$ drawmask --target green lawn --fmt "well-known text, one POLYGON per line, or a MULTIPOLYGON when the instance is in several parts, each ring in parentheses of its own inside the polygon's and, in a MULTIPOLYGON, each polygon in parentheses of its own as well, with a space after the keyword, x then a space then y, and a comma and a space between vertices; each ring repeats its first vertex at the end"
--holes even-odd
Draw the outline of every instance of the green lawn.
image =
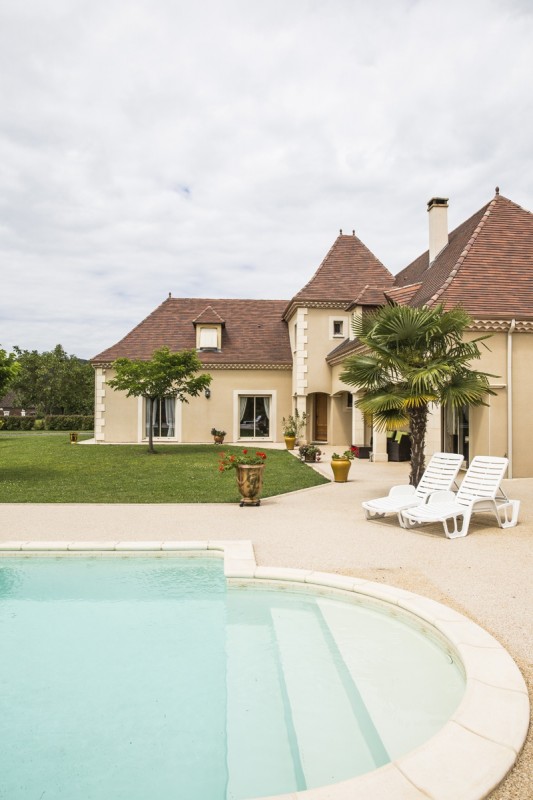
MULTIPOLYGON (((239 498, 234 471, 219 473, 217 466, 220 452, 240 452, 241 448, 210 445, 161 445, 156 455, 148 455, 146 446, 120 446, 70 445, 68 432, 55 433, 43 432, 0 432, 0 502, 35 503, 190 503, 237 502, 239 498)), ((261 449, 267 453, 263 497, 275 495, 322 484, 328 481, 284 450, 261 449)), ((80 434, 80 441, 90 435, 80 434)))

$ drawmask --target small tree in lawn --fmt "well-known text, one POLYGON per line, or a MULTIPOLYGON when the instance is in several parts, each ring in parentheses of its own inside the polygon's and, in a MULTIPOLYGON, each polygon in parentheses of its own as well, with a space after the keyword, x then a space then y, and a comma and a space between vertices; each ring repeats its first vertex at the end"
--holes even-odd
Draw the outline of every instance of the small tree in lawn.
MULTIPOLYGON (((152 420, 153 406, 155 400, 167 397, 176 397, 182 402, 188 402, 187 396, 198 396, 213 380, 209 374, 195 374, 203 367, 195 350, 184 350, 172 353, 168 347, 164 346, 154 351, 152 359, 147 361, 118 358, 113 364, 115 378, 109 380, 108 385, 115 390, 125 391, 127 396, 146 398, 148 419, 152 420)), ((154 454, 152 424, 148 426, 149 433, 148 452, 154 454)))
POLYGON ((411 436, 411 463, 410 484, 417 486, 424 471, 424 448, 429 407, 432 402, 453 407, 484 405, 486 395, 495 393, 488 387, 489 374, 470 369, 469 362, 481 358, 479 343, 489 336, 484 336, 468 341, 463 340, 464 332, 473 320, 463 309, 457 308, 445 311, 442 305, 416 308, 396 305, 389 305, 355 319, 353 325, 354 333, 364 349, 348 358, 341 378, 345 383, 365 389, 365 393, 355 404, 365 414, 371 414, 378 430, 393 430, 408 426, 411 436))

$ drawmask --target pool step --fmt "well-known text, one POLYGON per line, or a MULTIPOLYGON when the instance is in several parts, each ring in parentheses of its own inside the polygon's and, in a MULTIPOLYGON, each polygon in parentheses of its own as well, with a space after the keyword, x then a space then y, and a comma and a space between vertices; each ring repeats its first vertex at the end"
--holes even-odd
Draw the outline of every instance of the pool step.
POLYGON ((283 735, 275 721, 286 714, 286 703, 279 668, 271 659, 273 634, 270 624, 253 625, 233 621, 227 628, 227 747, 228 781, 226 799, 231 800, 252 797, 258 785, 264 787, 270 796, 286 792, 288 786, 297 789, 305 788, 296 772, 298 768, 298 752, 289 725, 283 735))
MULTIPOLYGON (((309 788, 347 779, 356 774, 372 770, 384 762, 382 745, 376 757, 374 742, 369 745, 362 730, 361 721, 353 712, 355 686, 341 658, 336 652, 336 663, 330 658, 335 645, 320 612, 316 610, 279 608, 272 609, 272 620, 278 647, 292 720, 298 744, 300 759, 306 783, 309 788), (321 756, 324 751, 328 752, 329 764, 326 770, 321 756), (300 634, 296 643, 293 634, 296 626, 300 634)), ((362 703, 359 697, 355 701, 362 703)))

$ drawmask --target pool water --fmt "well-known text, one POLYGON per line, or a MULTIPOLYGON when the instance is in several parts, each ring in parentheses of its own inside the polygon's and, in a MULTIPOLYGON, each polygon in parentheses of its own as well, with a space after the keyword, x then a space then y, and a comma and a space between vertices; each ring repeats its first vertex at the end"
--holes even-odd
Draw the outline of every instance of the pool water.
POLYGON ((317 787, 371 771, 424 742, 440 728, 458 706, 464 691, 464 678, 452 655, 414 626, 402 623, 387 612, 317 594, 226 585, 220 560, 193 558, 60 558, 6 558, 0 564, 0 797, 15 800, 239 800, 317 787))

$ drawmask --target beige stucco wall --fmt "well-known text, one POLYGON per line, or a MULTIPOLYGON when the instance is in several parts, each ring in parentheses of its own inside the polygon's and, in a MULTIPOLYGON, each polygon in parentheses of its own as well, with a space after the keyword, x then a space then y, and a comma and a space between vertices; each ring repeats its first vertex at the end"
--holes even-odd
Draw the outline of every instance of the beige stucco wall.
POLYGON ((512 459, 512 476, 516 478, 533 476, 533 454, 530 415, 533 393, 533 334, 514 331, 511 335, 506 332, 496 332, 486 342, 489 351, 482 347, 482 358, 472 366, 495 375, 488 380, 496 394, 487 398, 487 407, 472 408, 470 414, 470 456, 478 454, 488 454, 498 456, 506 456, 512 459), (511 336, 512 407, 512 442, 510 447, 508 435, 509 410, 508 389, 508 356, 509 336, 511 336))
POLYGON ((283 441, 281 426, 282 417, 292 413, 292 370, 212 370, 211 396, 207 401, 203 396, 198 402, 193 398, 188 405, 184 405, 182 411, 182 442, 197 442, 212 441, 210 431, 212 427, 225 430, 227 434, 226 441, 238 441, 238 403, 235 399, 236 393, 265 394, 273 394, 273 401, 271 411, 271 435, 269 439, 275 441, 283 441))
POLYGON ((341 308, 335 309, 321 309, 309 308, 307 315, 307 393, 320 392, 331 394, 332 390, 332 384, 331 369, 326 361, 326 356, 339 344, 344 340, 345 336, 337 337, 332 336, 332 319, 343 320, 346 336, 349 329, 350 315, 341 308))
MULTIPOLYGON (((227 431, 226 441, 238 441, 238 402, 236 392, 255 394, 272 394, 273 399, 271 411, 271 441, 283 441, 281 430, 281 418, 292 413, 291 370, 268 369, 246 370, 212 370, 207 370, 213 379, 210 387, 211 395, 208 400, 203 394, 189 399, 189 403, 178 403, 176 413, 176 440, 184 442, 212 442, 210 431, 213 427, 227 431)), ((142 398, 127 398, 124 392, 113 391, 105 382, 100 390, 103 422, 97 441, 108 443, 130 443, 144 441, 144 415, 142 398)), ((106 381, 115 375, 113 369, 105 369, 104 374, 106 381)), ((97 373, 97 387, 99 382, 97 373)))
POLYGON ((533 380, 533 334, 519 333, 514 332, 513 338, 513 477, 533 477, 533 436, 532 432, 533 380))

